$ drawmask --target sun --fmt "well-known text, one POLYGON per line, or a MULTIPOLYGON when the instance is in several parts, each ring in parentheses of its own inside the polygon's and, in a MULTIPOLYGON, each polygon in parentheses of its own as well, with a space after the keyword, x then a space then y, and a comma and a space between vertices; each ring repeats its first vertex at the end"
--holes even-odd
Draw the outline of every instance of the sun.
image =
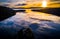
POLYGON ((42 2, 42 7, 47 7, 47 2, 48 1, 44 0, 42 2))

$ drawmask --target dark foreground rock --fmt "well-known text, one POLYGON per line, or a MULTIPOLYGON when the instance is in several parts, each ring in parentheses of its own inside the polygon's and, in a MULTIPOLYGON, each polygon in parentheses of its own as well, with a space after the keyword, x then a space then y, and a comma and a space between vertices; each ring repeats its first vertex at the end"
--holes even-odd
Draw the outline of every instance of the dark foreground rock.
POLYGON ((15 11, 7 7, 1 6, 0 7, 0 21, 1 21, 12 16, 16 14, 15 11))
POLYGON ((24 31, 23 29, 18 32, 17 39, 35 39, 34 35, 31 29, 30 28, 26 28, 24 31))

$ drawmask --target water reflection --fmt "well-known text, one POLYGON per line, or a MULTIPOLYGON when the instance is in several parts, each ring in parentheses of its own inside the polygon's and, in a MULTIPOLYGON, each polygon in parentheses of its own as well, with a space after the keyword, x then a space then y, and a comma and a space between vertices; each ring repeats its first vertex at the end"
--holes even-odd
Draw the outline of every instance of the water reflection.
MULTIPOLYGON (((53 36, 52 33, 58 34, 58 32, 60 32, 60 17, 57 16, 54 16, 54 15, 46 15, 46 14, 42 14, 37 12, 25 13, 24 12, 18 12, 16 13, 17 14, 7 19, 4 20, 5 20, 0 22, 0 31, 3 30, 3 33, 7 34, 6 33, 9 33, 12 36, 13 35, 13 36, 17 34, 18 31, 25 28, 30 28, 34 33, 37 33, 35 34, 36 38, 42 38, 38 36, 42 36, 44 38, 46 34, 46 36, 48 35, 48 36, 50 36, 50 37, 53 36), (47 17, 49 18, 47 19, 47 17), (56 31, 57 33, 55 33, 56 31), (32 17, 32 18, 31 17, 32 17), (7 31, 7 32, 6 31, 7 31), (6 33, 5 33, 6 32, 6 33)), ((2 34, 2 32, 0 34, 2 34)), ((6 35, 7 36, 7 35, 6 35)), ((58 35, 57 36, 58 36, 58 35)))

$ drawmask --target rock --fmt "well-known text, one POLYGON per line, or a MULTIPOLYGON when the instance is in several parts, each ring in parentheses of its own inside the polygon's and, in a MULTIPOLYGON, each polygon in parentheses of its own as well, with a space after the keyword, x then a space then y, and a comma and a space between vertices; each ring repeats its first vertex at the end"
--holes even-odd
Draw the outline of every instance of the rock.
POLYGON ((35 39, 35 37, 31 29, 30 28, 26 28, 28 29, 24 30, 24 39, 35 39))
POLYGON ((17 39, 35 39, 34 35, 31 29, 29 28, 24 29, 20 30, 17 34, 17 39))
POLYGON ((19 32, 18 30, 17 37, 16 39, 23 39, 24 38, 23 35, 23 30, 22 28, 19 32))

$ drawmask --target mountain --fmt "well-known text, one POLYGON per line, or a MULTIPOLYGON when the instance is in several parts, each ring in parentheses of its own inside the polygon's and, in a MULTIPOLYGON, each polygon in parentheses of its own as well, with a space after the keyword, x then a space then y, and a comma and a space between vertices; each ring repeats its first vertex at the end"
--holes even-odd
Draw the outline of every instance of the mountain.
POLYGON ((0 7, 0 11, 1 9, 0 14, 0 21, 1 21, 12 16, 16 14, 15 11, 7 7, 1 6, 0 7))

